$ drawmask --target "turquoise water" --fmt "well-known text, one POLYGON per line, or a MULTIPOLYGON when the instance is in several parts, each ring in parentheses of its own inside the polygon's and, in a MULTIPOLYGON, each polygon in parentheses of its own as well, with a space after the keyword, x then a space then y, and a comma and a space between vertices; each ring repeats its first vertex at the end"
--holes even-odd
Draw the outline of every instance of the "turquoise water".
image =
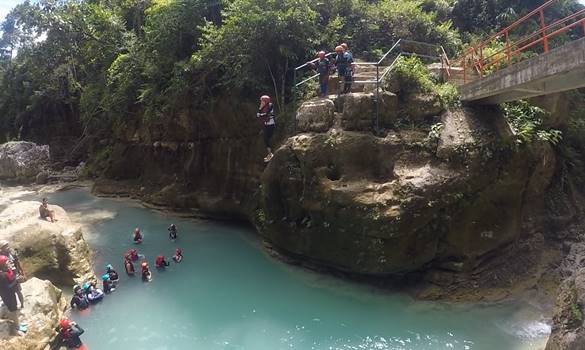
POLYGON ((121 276, 119 289, 82 315, 75 311, 73 317, 86 331, 82 338, 90 350, 147 349, 159 350, 168 349, 244 349, 248 350, 315 349, 539 349, 548 326, 540 322, 540 312, 528 305, 516 304, 493 306, 454 306, 445 304, 415 301, 403 295, 393 294, 290 266, 271 258, 264 253, 257 238, 250 229, 215 222, 181 219, 149 210, 129 201, 121 201, 92 197, 86 190, 78 189, 52 194, 49 202, 62 206, 73 215, 80 213, 86 216, 110 214, 113 218, 92 224, 86 238, 95 252, 96 270, 100 273, 107 262, 113 264, 121 276), (147 257, 153 272, 153 280, 149 283, 125 275, 122 260, 123 253, 134 246, 147 257), (154 256, 164 253, 169 259, 176 247, 182 247, 185 258, 181 264, 173 264, 162 273, 154 269, 154 256), (178 226, 179 238, 176 243, 169 242, 166 228, 171 222, 178 226), (141 227, 145 241, 139 246, 132 244, 131 234, 134 227, 141 227))

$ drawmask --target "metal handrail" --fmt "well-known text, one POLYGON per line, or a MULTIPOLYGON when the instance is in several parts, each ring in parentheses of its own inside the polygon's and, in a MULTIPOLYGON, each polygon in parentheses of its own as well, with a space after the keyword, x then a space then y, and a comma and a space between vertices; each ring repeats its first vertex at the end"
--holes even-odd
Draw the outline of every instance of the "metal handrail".
POLYGON ((544 53, 549 52, 549 39, 578 26, 582 26, 585 33, 585 9, 580 10, 561 19, 558 19, 547 25, 545 22, 544 11, 560 0, 548 0, 543 4, 522 17, 510 25, 478 43, 463 51, 460 61, 462 65, 464 76, 464 84, 466 83, 468 64, 467 58, 471 58, 471 67, 477 71, 480 78, 484 76, 488 67, 495 66, 495 69, 500 69, 498 63, 505 59, 509 63, 514 56, 521 60, 522 58, 520 54, 525 50, 542 43, 544 53), (525 35, 520 38, 513 41, 510 38, 510 32, 521 24, 536 17, 538 16, 540 28, 532 33, 525 35), (488 47, 493 41, 504 38, 505 47, 488 56, 484 56, 484 49, 488 47))
MULTIPOLYGON (((392 71, 401 56, 415 56, 440 60, 442 65, 442 69, 447 70, 447 75, 450 76, 450 62, 444 49, 441 45, 432 44, 404 39, 398 39, 393 45, 377 62, 355 62, 354 65, 359 66, 372 66, 376 67, 376 76, 375 80, 354 81, 354 83, 363 84, 376 84, 376 95, 375 99, 376 107, 375 130, 379 132, 379 103, 380 85, 385 77, 392 71), (403 51, 401 45, 409 43, 431 48, 439 50, 439 55, 435 56, 411 52, 403 51), (397 49, 401 49, 390 65, 380 72, 380 67, 389 55, 397 49), (446 61, 447 67, 444 66, 446 61)), ((320 59, 316 58, 299 66, 294 68, 293 87, 293 111, 296 107, 296 89, 319 76, 319 74, 313 75, 297 83, 297 72, 313 64, 320 59)), ((293 126, 293 133, 296 133, 296 117, 293 126)), ((326 55, 328 57, 335 53, 331 52, 326 55)))

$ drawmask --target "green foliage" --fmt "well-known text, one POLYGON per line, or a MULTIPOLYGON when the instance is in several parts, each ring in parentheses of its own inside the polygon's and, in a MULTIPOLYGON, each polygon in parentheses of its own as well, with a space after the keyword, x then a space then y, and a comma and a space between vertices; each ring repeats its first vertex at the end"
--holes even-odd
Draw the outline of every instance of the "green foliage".
POLYGON ((546 128, 543 124, 543 120, 547 116, 548 112, 538 107, 530 105, 527 101, 517 101, 503 104, 504 115, 515 132, 517 138, 517 142, 521 144, 527 144, 536 140, 545 141, 555 145, 559 143, 562 139, 562 132, 558 130, 546 128))
POLYGON ((434 90, 438 95, 442 105, 446 108, 451 108, 460 107, 461 105, 460 95, 458 90, 456 86, 450 83, 445 83, 441 84, 437 84, 434 89, 434 90))
POLYGON ((420 92, 432 92, 435 86, 435 83, 432 79, 429 71, 424 63, 418 57, 409 57, 402 56, 398 60, 387 81, 395 81, 399 85, 401 94, 404 94, 420 92))

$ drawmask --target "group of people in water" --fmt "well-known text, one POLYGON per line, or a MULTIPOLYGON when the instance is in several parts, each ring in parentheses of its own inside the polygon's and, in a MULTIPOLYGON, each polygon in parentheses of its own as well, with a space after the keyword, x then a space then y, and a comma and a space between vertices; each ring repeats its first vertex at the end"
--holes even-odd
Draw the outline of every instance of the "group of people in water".
MULTIPOLYGON (((329 76, 337 71, 340 81, 343 80, 343 89, 338 90, 340 94, 345 94, 351 92, 353 77, 355 70, 355 66, 352 53, 346 43, 342 43, 335 48, 335 54, 328 55, 325 51, 320 51, 316 60, 311 61, 309 66, 319 74, 319 95, 324 98, 328 95, 329 76)), ((264 158, 264 162, 268 163, 273 157, 271 141, 276 128, 274 108, 269 95, 264 95, 260 97, 260 103, 256 117, 260 119, 264 126, 263 135, 264 143, 268 154, 264 158)))
MULTIPOLYGON (((82 311, 103 299, 105 295, 115 291, 118 285, 120 278, 118 273, 111 264, 106 264, 104 273, 101 275, 102 289, 98 288, 97 283, 92 281, 86 282, 81 285, 76 285, 72 288, 74 293, 70 302, 71 308, 82 311)), ((135 263, 141 260, 140 265, 140 273, 143 281, 148 282, 152 280, 152 274, 145 256, 139 253, 137 249, 133 248, 125 252, 123 259, 126 273, 130 276, 134 276, 136 272, 135 263)), ((60 333, 68 347, 79 348, 82 343, 79 337, 83 332, 83 329, 67 319, 61 320, 60 333)), ((158 255, 154 261, 156 269, 163 269, 170 265, 164 255, 158 255)), ((136 228, 133 233, 132 239, 135 244, 139 244, 143 242, 144 237, 140 229, 136 228)), ((168 228, 169 239, 174 242, 178 237, 176 224, 171 224, 168 228)), ((180 263, 183 259, 182 250, 177 247, 171 259, 176 263, 180 263)))

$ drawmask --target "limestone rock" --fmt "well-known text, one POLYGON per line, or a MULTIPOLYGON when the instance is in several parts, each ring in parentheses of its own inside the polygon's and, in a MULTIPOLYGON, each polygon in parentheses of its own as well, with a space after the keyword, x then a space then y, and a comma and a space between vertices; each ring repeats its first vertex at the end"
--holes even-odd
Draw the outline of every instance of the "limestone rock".
MULTIPOLYGON (((63 296, 61 291, 50 282, 41 280, 36 278, 32 278, 21 285, 25 301, 25 308, 19 310, 19 323, 28 325, 28 332, 23 336, 11 336, 0 333, 0 348, 4 350, 44 349, 52 340, 56 334, 55 330, 66 308, 67 303, 63 296)), ((6 310, 3 306, 0 310, 0 321, 5 320, 5 314, 6 310)))
POLYGON ((427 117, 436 116, 440 115, 443 110, 444 110, 437 95, 435 94, 429 94, 420 93, 416 94, 408 94, 405 99, 401 104, 401 112, 410 119, 414 121, 422 120, 427 117))
POLYGON ((311 100, 302 104, 297 113, 297 129, 301 132, 324 132, 333 126, 335 107, 333 101, 326 99, 319 99, 317 100, 311 100))
POLYGON ((339 97, 339 103, 342 104, 342 114, 341 125, 344 130, 353 131, 361 131, 372 130, 374 125, 375 107, 374 95, 369 93, 352 93, 350 94, 346 94, 339 97))
POLYGON ((10 242, 12 248, 18 250, 20 258, 27 275, 51 280, 54 284, 69 286, 82 281, 93 278, 91 263, 91 255, 88 246, 83 238, 81 226, 71 222, 67 214, 61 207, 50 205, 50 209, 55 211, 58 222, 51 223, 39 217, 39 209, 40 202, 24 201, 10 204, 0 212, 0 239, 5 239, 10 242))
POLYGON ((546 346, 546 350, 582 350, 585 343, 584 310, 585 312, 585 269, 581 268, 574 272, 573 276, 563 282, 557 297, 553 320, 552 332, 546 346))
POLYGON ((31 142, 19 141, 17 142, 8 142, 0 145, 0 179, 34 179, 49 163, 49 146, 40 146, 31 142))

